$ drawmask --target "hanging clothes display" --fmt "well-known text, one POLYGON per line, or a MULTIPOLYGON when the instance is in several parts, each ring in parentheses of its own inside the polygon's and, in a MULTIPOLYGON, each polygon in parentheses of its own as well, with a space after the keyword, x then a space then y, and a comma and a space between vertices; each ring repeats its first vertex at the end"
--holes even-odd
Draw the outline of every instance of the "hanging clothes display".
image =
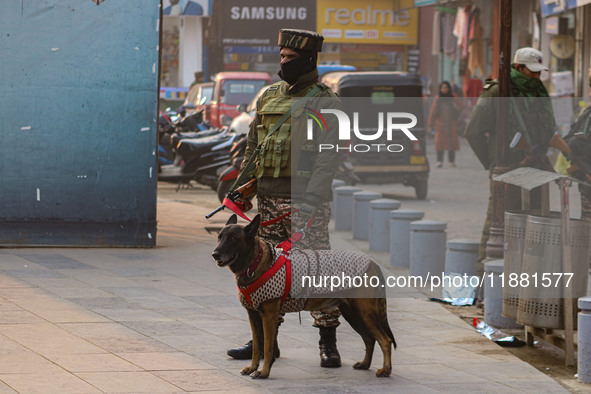
POLYGON ((442 16, 441 25, 442 48, 442 52, 446 55, 452 60, 456 60, 457 56, 458 41, 453 32, 456 20, 456 15, 449 12, 445 12, 442 16))
POLYGON ((468 16, 464 7, 460 7, 457 12, 455 24, 453 30, 454 35, 457 39, 457 43, 458 47, 463 48, 465 44, 466 34, 468 22, 468 16))
POLYGON ((474 8, 470 15, 470 20, 468 38, 468 58, 467 71, 470 76, 476 76, 479 78, 483 78, 485 74, 484 51, 484 39, 483 41, 484 30, 480 21, 480 8, 474 8), (476 74, 476 70, 479 70, 479 75, 476 74))
POLYGON ((471 102, 472 106, 476 105, 478 98, 483 91, 484 87, 484 86, 483 82, 479 79, 471 78, 473 79, 469 79, 466 90, 466 97, 469 97, 471 102))
POLYGON ((434 19, 434 24, 432 40, 432 55, 436 56, 441 53, 441 27, 440 20, 441 22, 440 16, 441 16, 439 11, 435 11, 433 21, 434 19))
POLYGON ((470 21, 470 10, 471 6, 467 6, 458 8, 454 27, 453 34, 457 39, 457 46, 460 54, 459 57, 460 62, 459 71, 459 76, 464 76, 467 74, 468 62, 468 36, 470 21))

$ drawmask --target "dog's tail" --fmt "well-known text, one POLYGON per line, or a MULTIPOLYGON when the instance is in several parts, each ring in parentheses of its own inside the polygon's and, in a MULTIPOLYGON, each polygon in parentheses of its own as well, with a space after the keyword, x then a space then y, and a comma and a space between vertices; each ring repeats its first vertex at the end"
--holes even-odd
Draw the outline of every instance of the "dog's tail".
POLYGON ((379 289, 380 298, 377 300, 381 304, 378 310, 383 311, 378 318, 380 324, 386 333, 392 341, 395 350, 397 346, 396 342, 388 321, 387 314, 387 301, 385 288, 385 280, 382 272, 378 264, 372 262, 375 266, 379 280, 379 283, 383 284, 384 286, 379 289))

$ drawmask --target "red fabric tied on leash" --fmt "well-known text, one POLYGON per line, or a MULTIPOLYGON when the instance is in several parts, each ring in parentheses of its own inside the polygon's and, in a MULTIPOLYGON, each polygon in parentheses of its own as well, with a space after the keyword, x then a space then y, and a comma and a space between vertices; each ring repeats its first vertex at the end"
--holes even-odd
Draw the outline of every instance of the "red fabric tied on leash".
MULTIPOLYGON (((231 210, 236 214, 249 222, 253 221, 246 216, 238 206, 237 204, 225 197, 222 204, 227 207, 231 210)), ((277 223, 286 217, 290 215, 294 211, 290 211, 284 214, 283 214, 276 218, 261 223, 260 225, 264 227, 277 223)))

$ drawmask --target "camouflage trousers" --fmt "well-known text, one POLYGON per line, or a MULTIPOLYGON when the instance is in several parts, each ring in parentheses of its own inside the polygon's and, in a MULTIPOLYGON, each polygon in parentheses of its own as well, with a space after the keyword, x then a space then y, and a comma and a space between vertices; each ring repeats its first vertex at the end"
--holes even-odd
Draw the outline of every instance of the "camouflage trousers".
MULTIPOLYGON (((330 242, 328 228, 331 214, 329 203, 325 202, 316 211, 312 225, 306 232, 306 236, 295 244, 293 248, 305 249, 326 250, 330 249, 330 242)), ((288 239, 292 233, 305 227, 304 219, 297 212, 270 226, 259 227, 258 236, 276 245, 288 239)), ((258 211, 261 215, 261 220, 265 222, 280 216, 298 207, 292 204, 292 200, 288 198, 261 196, 257 196, 258 211)), ((318 311, 311 312, 314 322, 314 327, 337 327, 340 323, 338 319, 341 313, 337 310, 330 313, 318 311)), ((284 320, 281 316, 280 323, 284 320)))

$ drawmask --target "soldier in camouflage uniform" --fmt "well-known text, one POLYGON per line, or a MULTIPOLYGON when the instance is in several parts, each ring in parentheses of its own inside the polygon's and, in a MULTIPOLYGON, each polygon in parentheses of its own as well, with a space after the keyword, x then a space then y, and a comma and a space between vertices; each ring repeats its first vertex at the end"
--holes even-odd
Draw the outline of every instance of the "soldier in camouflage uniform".
MULTIPOLYGON (((269 132, 294 103, 304 97, 321 100, 322 108, 335 108, 343 110, 340 100, 324 85, 318 83, 317 56, 322 47, 323 37, 314 32, 302 30, 282 29, 279 34, 279 42, 281 59, 279 75, 283 81, 273 84, 258 98, 256 116, 250 126, 243 166, 243 170, 257 146, 261 143, 261 151, 255 159, 256 167, 251 175, 257 178, 257 202, 262 221, 271 220, 293 209, 297 212, 275 224, 259 228, 259 236, 276 245, 289 238, 291 233, 300 229, 313 217, 313 222, 305 237, 293 246, 302 249, 330 249, 328 226, 330 215, 329 202, 332 198, 332 183, 339 161, 339 155, 336 151, 319 153, 318 148, 320 144, 338 145, 338 125, 336 117, 329 117, 327 130, 315 133, 313 142, 306 139, 306 117, 302 109, 296 111, 273 134, 269 132)), ((341 361, 336 345, 336 327, 340 324, 338 318, 341 314, 337 311, 330 314, 319 312, 310 312, 314 318, 314 326, 320 329, 320 346, 321 367, 341 367, 341 361)), ((252 346, 250 342, 244 348, 229 349, 228 354, 235 358, 251 358, 252 346)), ((313 106, 306 101, 305 107, 313 106)))

